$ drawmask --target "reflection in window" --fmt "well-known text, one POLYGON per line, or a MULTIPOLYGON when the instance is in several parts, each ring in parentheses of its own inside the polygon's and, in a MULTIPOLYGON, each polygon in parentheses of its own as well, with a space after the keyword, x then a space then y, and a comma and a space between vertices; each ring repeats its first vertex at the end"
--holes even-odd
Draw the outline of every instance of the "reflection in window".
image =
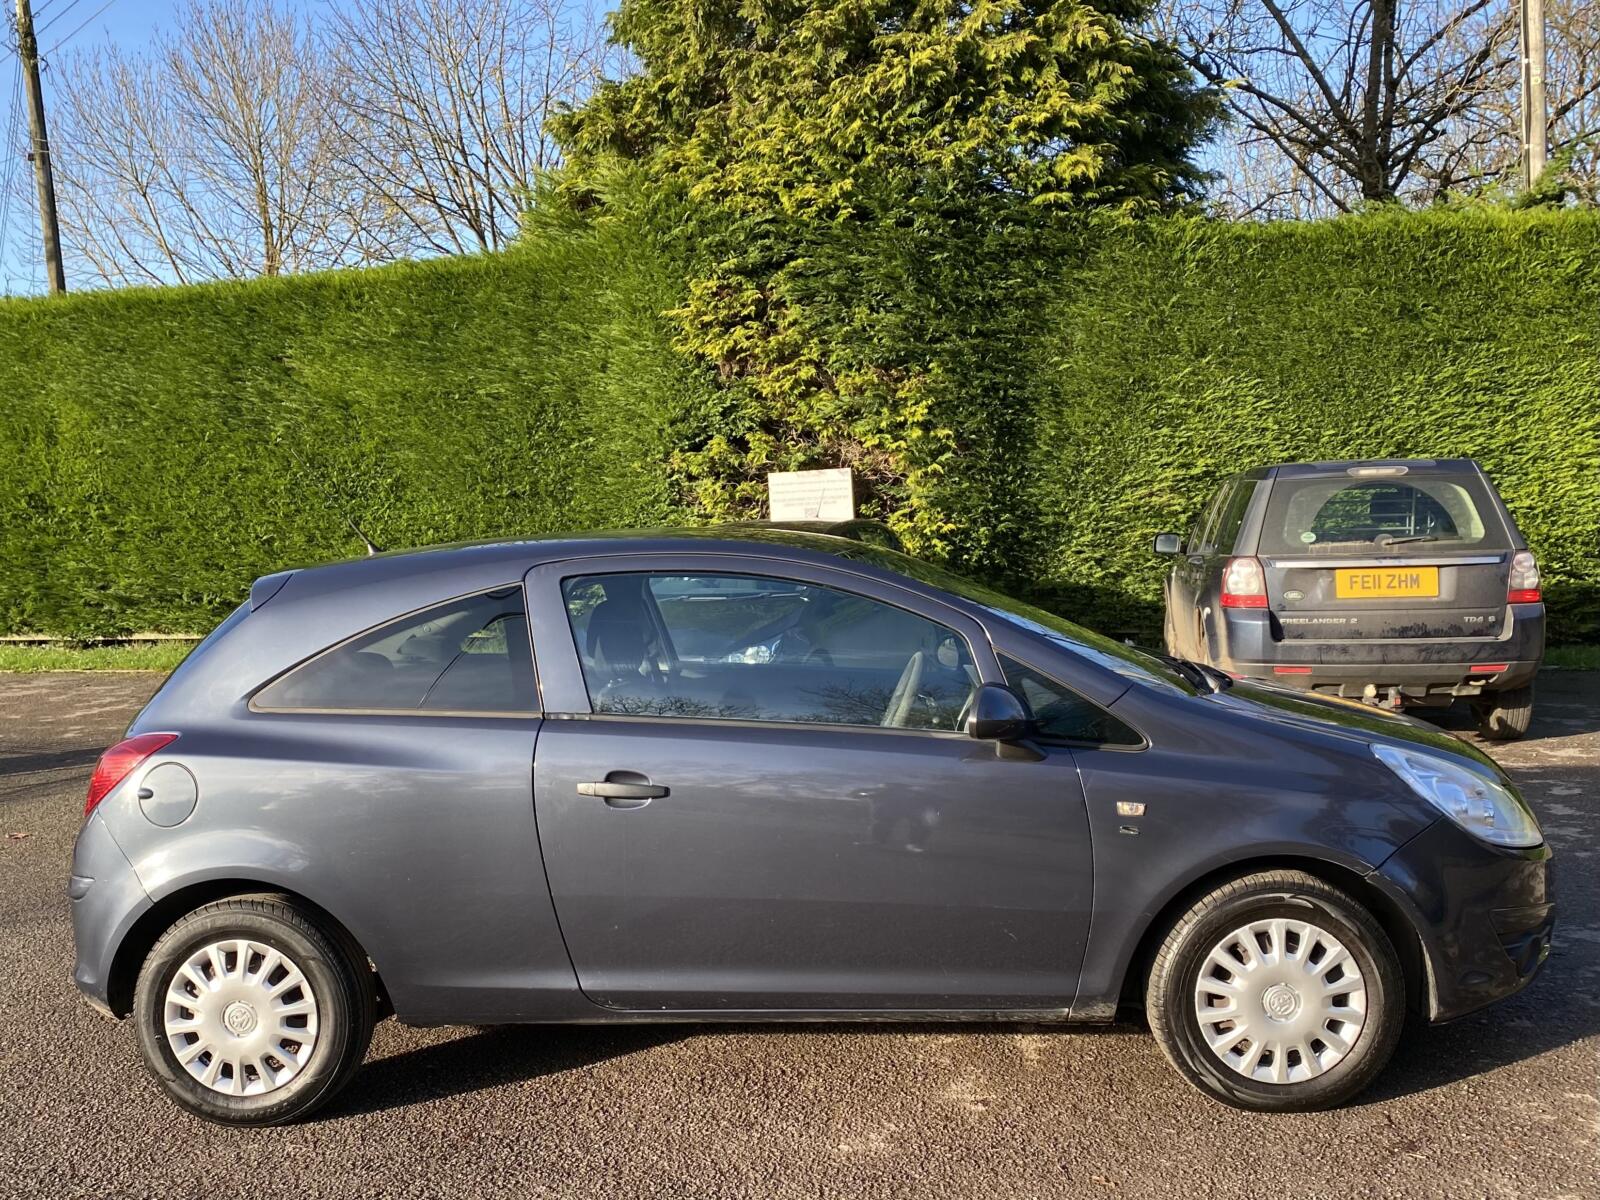
POLYGON ((977 676, 965 640, 948 628, 894 606, 827 587, 776 578, 722 574, 673 575, 639 573, 579 577, 565 581, 564 596, 593 711, 629 715, 879 726, 957 731, 977 676))
POLYGON ((1341 553, 1417 543, 1478 545, 1490 534, 1482 513, 1493 510, 1486 500, 1473 494, 1479 491, 1478 481, 1415 477, 1404 480, 1280 480, 1274 487, 1261 549, 1265 552, 1341 553))
POLYGON ((1008 684, 1026 699, 1037 723, 1041 737, 1072 742, 1128 746, 1143 745, 1142 736, 1106 711, 1047 676, 1015 660, 1002 656, 1000 662, 1008 684))
POLYGON ((255 696, 255 706, 268 709, 404 710, 475 712, 528 712, 537 709, 531 654, 520 587, 512 587, 456 600, 394 621, 318 656, 269 685, 255 696))

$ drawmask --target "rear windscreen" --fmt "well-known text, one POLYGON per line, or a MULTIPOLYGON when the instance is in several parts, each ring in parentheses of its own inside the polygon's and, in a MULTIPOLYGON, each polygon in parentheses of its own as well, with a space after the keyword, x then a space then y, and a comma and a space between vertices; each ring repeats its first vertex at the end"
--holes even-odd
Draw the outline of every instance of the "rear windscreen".
POLYGON ((1378 479, 1352 477, 1279 479, 1273 483, 1258 550, 1266 555, 1401 552, 1410 547, 1428 551, 1506 547, 1507 534, 1482 480, 1474 475, 1389 477, 1378 479))

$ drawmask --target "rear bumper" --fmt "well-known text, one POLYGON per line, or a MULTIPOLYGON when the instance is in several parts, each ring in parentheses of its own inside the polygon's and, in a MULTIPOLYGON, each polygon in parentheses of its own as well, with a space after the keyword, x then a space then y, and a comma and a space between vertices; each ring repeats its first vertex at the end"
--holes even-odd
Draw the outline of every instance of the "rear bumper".
POLYGON ((1501 850, 1482 844, 1443 818, 1399 850, 1369 878, 1410 915, 1420 941, 1428 977, 1428 1017, 1436 1023, 1456 1019, 1515 994, 1532 981, 1548 955, 1554 928, 1555 908, 1550 875, 1550 852, 1546 844, 1527 850, 1501 850))
POLYGON ((1510 605, 1501 637, 1490 639, 1425 639, 1354 641, 1280 640, 1272 613, 1259 610, 1220 610, 1218 666, 1248 678, 1266 679, 1284 685, 1360 698, 1369 684, 1385 695, 1393 688, 1409 701, 1440 700, 1520 687, 1532 681, 1543 657, 1545 618, 1543 604, 1510 605))
POLYGON ((112 968, 124 936, 137 918, 152 906, 133 869, 98 813, 88 819, 77 837, 68 887, 76 952, 73 980, 88 1002, 103 1013, 112 1013, 111 982, 112 968))

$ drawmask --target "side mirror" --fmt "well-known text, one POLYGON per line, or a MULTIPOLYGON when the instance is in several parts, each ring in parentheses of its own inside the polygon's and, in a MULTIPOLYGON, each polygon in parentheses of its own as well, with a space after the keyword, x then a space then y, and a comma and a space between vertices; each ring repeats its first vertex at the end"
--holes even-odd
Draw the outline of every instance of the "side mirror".
POLYGON ((1158 555, 1169 556, 1179 555, 1182 551, 1182 536, 1176 533, 1164 532, 1156 534, 1153 544, 1154 553, 1158 555))
POLYGON ((1033 731, 1035 723, 1025 701, 1009 687, 996 683, 985 683, 980 686, 971 704, 965 727, 968 736, 975 739, 995 741, 1007 741, 1025 737, 1033 731))

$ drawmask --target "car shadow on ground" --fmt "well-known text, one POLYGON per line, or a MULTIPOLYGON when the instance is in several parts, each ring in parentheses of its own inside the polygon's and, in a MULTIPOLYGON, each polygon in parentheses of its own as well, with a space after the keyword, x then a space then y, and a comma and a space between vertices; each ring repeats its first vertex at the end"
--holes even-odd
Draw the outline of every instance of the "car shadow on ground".
POLYGON ((1407 708, 1407 713, 1439 728, 1465 738, 1493 754, 1500 747, 1600 731, 1600 706, 1593 698, 1600 685, 1600 672, 1544 669, 1536 677, 1534 712, 1530 730, 1522 738, 1507 742, 1485 739, 1478 735, 1476 721, 1469 703, 1463 699, 1447 707, 1407 708))
POLYGON ((666 1045, 699 1030, 698 1026, 664 1024, 656 1025, 516 1025, 481 1027, 450 1040, 366 1063, 354 1084, 312 1120, 331 1119, 396 1109, 585 1068, 666 1045))
POLYGON ((40 777, 60 772, 81 773, 86 787, 90 769, 95 765, 101 753, 101 747, 52 751, 28 751, 0 756, 0 801, 31 795, 46 782, 40 777))
MULTIPOLYGON (((400 1109, 590 1067, 697 1036, 726 1034, 812 1037, 848 1035, 873 1037, 1037 1035, 1083 1038, 1150 1036, 1140 1013, 1125 1013, 1112 1025, 949 1022, 818 1023, 499 1026, 483 1028, 445 1042, 368 1063, 350 1088, 312 1121, 330 1120, 400 1109)), ((1415 1025, 1407 1029, 1392 1061, 1369 1089, 1349 1103, 1354 1107, 1380 1104, 1465 1081, 1600 1034, 1600 1009, 1587 1005, 1556 1006, 1552 1002, 1574 993, 1568 975, 1578 964, 1558 955, 1521 999, 1445 1026, 1415 1025)))

